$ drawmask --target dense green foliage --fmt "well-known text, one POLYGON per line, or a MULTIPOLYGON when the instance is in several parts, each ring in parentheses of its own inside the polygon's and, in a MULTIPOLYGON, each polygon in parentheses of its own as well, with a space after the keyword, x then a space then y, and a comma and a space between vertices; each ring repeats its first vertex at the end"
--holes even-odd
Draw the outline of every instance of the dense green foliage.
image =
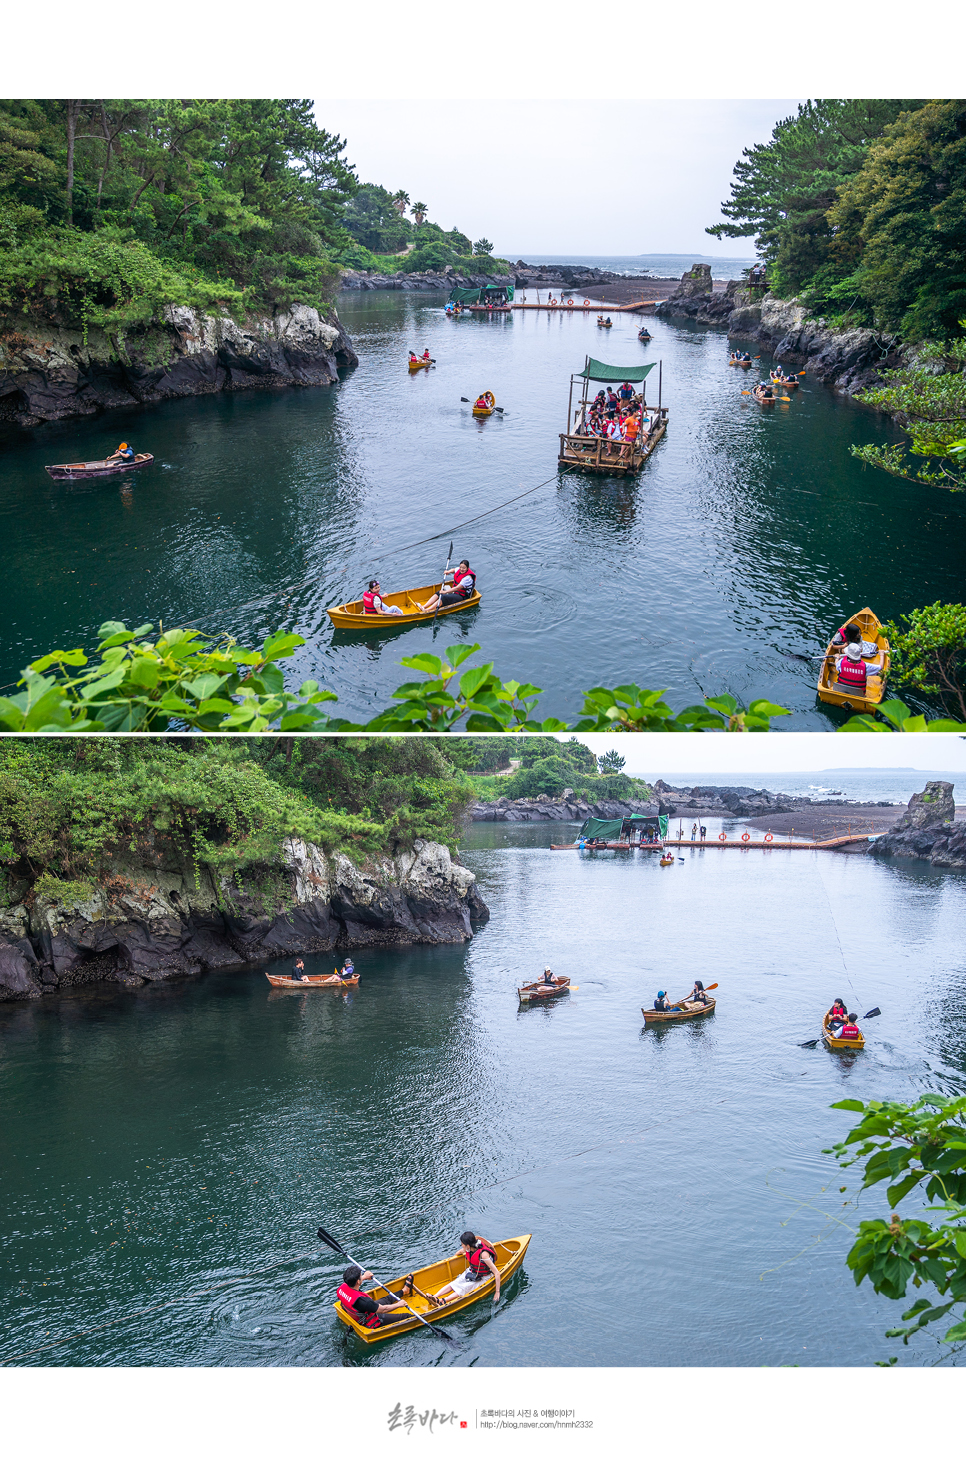
POLYGON ((921 1209, 939 1220, 934 1222, 892 1214, 890 1222, 879 1218, 862 1221, 847 1260, 858 1285, 867 1276, 875 1292, 894 1300, 904 1299, 910 1287, 929 1285, 939 1298, 935 1301, 920 1297, 901 1317, 906 1324, 885 1334, 904 1339, 953 1312, 960 1317, 947 1331, 943 1341, 956 1345, 966 1340, 966 1140, 966 1098, 925 1093, 913 1105, 842 1100, 834 1108, 860 1113, 862 1119, 833 1151, 845 1167, 864 1161, 863 1190, 888 1181, 886 1196, 892 1210, 912 1191, 924 1194, 928 1205, 921 1209))
POLYGON ((440 740, 359 738, 336 743, 272 737, 228 741, 208 738, 149 738, 130 742, 108 737, 6 740, 0 743, 0 859, 8 903, 32 889, 52 900, 79 899, 78 883, 129 858, 154 861, 179 855, 221 870, 278 860, 281 841, 295 835, 329 850, 340 847, 354 854, 388 852, 421 836, 454 846, 459 836, 461 814, 474 795, 440 740))
POLYGON ((338 262, 347 268, 392 274, 401 270, 408 272, 443 271, 450 266, 459 274, 477 273, 504 274, 510 270, 507 261, 492 257, 492 244, 483 238, 475 244, 456 227, 448 231, 424 218, 427 206, 421 201, 412 206, 413 222, 398 211, 394 202, 409 199, 401 191, 391 192, 377 185, 363 184, 346 209, 344 220, 345 227, 352 239, 338 254, 338 262))
POLYGON ((347 241, 340 213, 357 183, 343 156, 344 140, 317 128, 307 99, 165 100, 6 101, 0 111, 0 313, 39 312, 64 325, 124 332, 145 324, 163 301, 236 312, 284 310, 297 300, 324 309, 338 275, 330 259, 347 241))
POLYGON ((903 619, 904 629, 891 623, 885 627, 891 645, 891 676, 901 685, 908 685, 936 698, 949 715, 959 721, 966 721, 966 605, 946 605, 938 603, 915 611, 903 619))
POLYGON ((754 235, 774 292, 783 297, 800 295, 814 312, 825 314, 833 326, 866 325, 913 342, 952 337, 966 310, 966 101, 864 100, 811 100, 776 125, 770 142, 747 149, 736 167, 731 199, 721 206, 727 222, 709 229, 717 238, 754 235))
POLYGON ((515 739, 467 738, 466 742, 479 743, 513 741, 518 744, 511 755, 520 762, 513 772, 496 777, 482 777, 474 780, 474 786, 481 797, 493 799, 503 796, 513 799, 547 797, 555 800, 570 788, 577 796, 592 802, 608 798, 646 801, 652 794, 646 782, 623 775, 611 768, 598 772, 598 763, 592 751, 573 736, 566 743, 553 737, 529 736, 515 739))
MULTIPOLYGON (((556 717, 539 721, 532 716, 541 688, 495 677, 491 663, 463 671, 452 689, 458 670, 480 646, 447 646, 445 658, 427 654, 404 658, 401 664, 429 674, 428 680, 406 683, 394 693, 398 703, 362 725, 322 715, 320 705, 338 698, 309 680, 294 693, 285 690, 285 676, 277 662, 305 643, 300 635, 279 633, 266 640, 260 650, 244 649, 228 636, 214 642, 197 630, 173 629, 149 641, 150 624, 131 632, 116 621, 102 625, 93 670, 83 649, 55 651, 33 662, 22 674, 22 691, 12 698, 0 697, 0 731, 27 732, 111 731, 124 733, 183 729, 226 732, 258 732, 276 723, 282 731, 451 731, 465 718, 467 731, 564 731, 567 724, 556 717)), ((588 691, 574 731, 643 730, 768 730, 771 717, 787 711, 766 701, 752 702, 746 712, 727 694, 675 715, 656 692, 632 685, 588 691)))
POLYGON ((909 438, 908 450, 925 460, 923 465, 907 461, 904 445, 851 446, 852 455, 891 474, 922 484, 958 491, 966 490, 966 340, 960 337, 944 344, 926 344, 908 366, 882 374, 882 385, 856 395, 858 400, 893 415, 909 438))

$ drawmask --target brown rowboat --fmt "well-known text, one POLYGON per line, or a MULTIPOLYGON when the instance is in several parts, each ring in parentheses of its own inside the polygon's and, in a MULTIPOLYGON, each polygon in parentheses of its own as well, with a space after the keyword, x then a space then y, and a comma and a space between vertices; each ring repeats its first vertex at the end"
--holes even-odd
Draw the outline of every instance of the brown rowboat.
POLYGON ((299 989, 307 987, 344 987, 358 985, 360 981, 360 974, 355 974, 349 978, 341 978, 338 974, 326 975, 306 975, 299 981, 287 975, 274 975, 265 973, 272 987, 299 989))

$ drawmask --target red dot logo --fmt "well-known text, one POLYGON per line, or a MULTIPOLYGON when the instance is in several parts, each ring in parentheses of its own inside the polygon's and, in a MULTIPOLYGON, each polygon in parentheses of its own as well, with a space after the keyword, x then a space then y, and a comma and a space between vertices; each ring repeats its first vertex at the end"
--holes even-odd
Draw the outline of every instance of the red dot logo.
POLYGON ((467 1421, 461 1421, 459 1426, 463 1429, 467 1429, 468 1425, 467 1421))

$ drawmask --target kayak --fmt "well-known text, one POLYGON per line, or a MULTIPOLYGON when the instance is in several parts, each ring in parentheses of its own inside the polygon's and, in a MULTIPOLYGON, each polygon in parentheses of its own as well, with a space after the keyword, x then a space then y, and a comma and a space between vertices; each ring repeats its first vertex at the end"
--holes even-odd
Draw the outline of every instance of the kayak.
POLYGON ((554 983, 549 985, 536 983, 524 982, 518 989, 518 996, 521 1003, 546 1001, 564 996, 570 991, 570 977, 559 976, 554 983))
POLYGON ((44 468, 53 480, 72 480, 106 476, 136 469, 141 469, 153 464, 154 458, 153 454, 137 453, 132 461, 123 461, 119 462, 104 460, 81 463, 71 463, 48 465, 44 468))
MULTIPOLYGON (((427 1295, 437 1296, 466 1270, 467 1262, 462 1253, 415 1271, 413 1277, 415 1293, 409 1299, 413 1307, 423 1318, 434 1322, 448 1317, 468 1305, 476 1303, 492 1294, 495 1282, 492 1275, 488 1275, 478 1286, 440 1306, 434 1305, 427 1295)), ((354 1319, 340 1301, 336 1300, 333 1305, 338 1318, 367 1344, 381 1343, 418 1327, 421 1323, 415 1316, 399 1314, 397 1319, 372 1328, 364 1326, 354 1319)), ((501 1276, 501 1292, 521 1266, 532 1236, 526 1234, 494 1243, 496 1264, 501 1276)), ((406 1277, 400 1276, 386 1283, 386 1288, 394 1295, 401 1296, 406 1277)), ((386 1299, 383 1291, 373 1289, 372 1298, 378 1301, 386 1299)))
MULTIPOLYGON (((386 627, 396 627, 414 622, 433 621, 435 612, 425 612, 416 606, 426 603, 433 594, 439 592, 443 585, 438 583, 417 588, 381 595, 384 603, 389 606, 395 605, 403 610, 402 615, 366 614, 362 598, 326 610, 331 622, 337 629, 376 630, 386 627)), ((480 603, 480 590, 476 587, 472 594, 458 603, 444 606, 438 612, 440 617, 474 608, 480 603)))
POLYGON ((360 975, 356 973, 348 978, 342 978, 338 974, 326 975, 306 975, 301 979, 297 980, 285 975, 274 975, 265 973, 272 987, 284 988, 327 987, 342 987, 358 985, 360 981, 360 975))

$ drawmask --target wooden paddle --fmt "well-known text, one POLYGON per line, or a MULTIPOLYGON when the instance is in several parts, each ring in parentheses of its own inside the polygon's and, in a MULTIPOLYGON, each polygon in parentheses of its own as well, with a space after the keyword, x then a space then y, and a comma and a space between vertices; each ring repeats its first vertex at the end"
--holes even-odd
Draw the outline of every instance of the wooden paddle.
POLYGON ((445 573, 449 567, 454 545, 451 540, 448 553, 444 567, 443 577, 437 599, 436 607, 434 611, 432 630, 433 636, 435 633, 435 626, 440 606, 441 597, 445 580, 445 573))
MULTIPOLYGON (((400 1300, 400 1304, 405 1307, 408 1313, 428 1327, 431 1331, 442 1339, 454 1345, 458 1344, 455 1338, 423 1317, 404 1300, 400 1300)), ((320 1226, 317 1231, 318 1237, 344 1259, 362 1269, 364 1267, 330 1235, 320 1226)), ((373 1283, 389 1295, 393 1293, 373 1275, 373 1283)))

